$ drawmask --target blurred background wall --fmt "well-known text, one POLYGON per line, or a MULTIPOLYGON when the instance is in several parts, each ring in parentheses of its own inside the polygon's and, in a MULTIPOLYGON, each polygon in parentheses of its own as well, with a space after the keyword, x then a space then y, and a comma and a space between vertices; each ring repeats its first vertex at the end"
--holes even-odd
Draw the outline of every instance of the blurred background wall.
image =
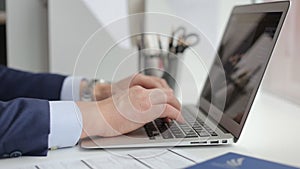
MULTIPOLYGON (((243 4, 258 3, 271 0, 232 0, 228 1, 220 0, 191 0, 187 1, 179 0, 129 0, 120 2, 119 0, 112 0, 108 3, 103 0, 94 1, 90 0, 9 0, 8 1, 0 0, 0 15, 5 21, 0 23, 1 49, 0 56, 1 65, 7 62, 8 66, 20 69, 37 72, 46 71, 65 74, 70 74, 74 73, 74 66, 76 63, 76 59, 81 49, 90 36, 97 30, 112 21, 130 14, 145 12, 156 12, 165 13, 178 16, 185 19, 198 27, 201 31, 207 35, 213 46, 217 47, 233 6, 243 4), (113 7, 118 5, 118 9, 113 7)), ((292 0, 292 5, 286 23, 284 26, 269 67, 263 83, 263 89, 294 102, 300 103, 300 74, 299 39, 299 31, 300 2, 297 0, 292 0)), ((128 21, 128 26, 126 30, 135 32, 146 28, 138 26, 144 19, 128 21)), ((136 50, 132 43, 131 46, 123 47, 118 47, 116 54, 121 56, 136 50)), ((89 70, 86 66, 81 66, 75 75, 93 76, 94 72, 89 70)), ((129 74, 137 69, 137 60, 133 60, 130 66, 122 72, 124 75, 129 74)), ((115 39, 109 31, 103 38, 106 42, 113 43, 115 39)), ((85 60, 83 64, 92 67, 97 66, 93 59, 85 60)), ((110 60, 113 66, 120 58, 110 60)), ((110 76, 112 72, 107 72, 104 78, 110 76)), ((126 28, 120 28, 123 32, 126 28)), ((95 59, 99 57, 95 55, 95 59)))

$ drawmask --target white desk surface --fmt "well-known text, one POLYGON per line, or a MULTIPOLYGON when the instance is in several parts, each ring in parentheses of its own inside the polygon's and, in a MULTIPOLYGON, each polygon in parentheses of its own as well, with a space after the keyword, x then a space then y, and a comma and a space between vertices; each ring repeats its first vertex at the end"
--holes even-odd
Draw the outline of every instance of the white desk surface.
MULTIPOLYGON (((235 152, 277 162, 300 167, 300 112, 300 106, 299 106, 266 93, 259 93, 253 106, 242 134, 238 143, 227 146, 208 146, 196 147, 178 148, 204 160, 209 159, 228 152, 235 152)), ((12 159, 0 159, 0 168, 8 168, 33 164, 37 164, 47 162, 86 158, 107 153, 105 150, 83 150, 78 147, 71 148, 67 148, 48 152, 48 157, 24 157, 12 159)))

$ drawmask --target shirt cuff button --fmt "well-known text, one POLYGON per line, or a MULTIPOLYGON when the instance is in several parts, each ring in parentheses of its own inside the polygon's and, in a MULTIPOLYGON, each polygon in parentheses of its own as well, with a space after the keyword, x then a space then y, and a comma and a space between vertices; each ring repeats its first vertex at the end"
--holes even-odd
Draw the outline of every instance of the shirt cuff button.
POLYGON ((15 151, 11 153, 10 154, 10 158, 14 158, 22 156, 22 153, 19 151, 15 151))

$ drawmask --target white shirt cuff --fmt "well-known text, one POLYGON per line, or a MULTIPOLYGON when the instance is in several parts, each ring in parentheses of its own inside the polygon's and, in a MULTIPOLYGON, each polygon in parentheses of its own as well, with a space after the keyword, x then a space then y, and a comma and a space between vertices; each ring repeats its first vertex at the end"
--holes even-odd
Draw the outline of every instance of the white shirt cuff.
POLYGON ((82 130, 82 115, 78 107, 75 102, 69 101, 51 101, 49 102, 50 108, 50 132, 48 140, 48 147, 52 149, 58 148, 69 147, 76 145, 80 138, 80 137, 82 130))
POLYGON ((80 85, 81 81, 85 78, 80 77, 68 76, 70 77, 66 77, 63 83, 62 89, 61 92, 61 97, 60 95, 61 100, 78 101, 80 100, 80 85))

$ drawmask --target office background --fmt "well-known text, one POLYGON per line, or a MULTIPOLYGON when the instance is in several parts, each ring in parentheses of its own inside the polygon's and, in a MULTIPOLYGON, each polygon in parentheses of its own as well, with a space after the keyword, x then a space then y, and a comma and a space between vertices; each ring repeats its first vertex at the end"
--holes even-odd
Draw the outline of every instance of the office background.
MULTIPOLYGON (((104 13, 104 17, 98 17, 99 13, 95 12, 97 8, 91 8, 90 3, 96 3, 91 0, 27 0, 25 1, 13 0, 4 1, 0 0, 0 10, 6 12, 7 43, 1 43, 1 47, 7 45, 7 50, 1 50, 1 55, 8 57, 0 62, 7 62, 8 66, 25 70, 37 72, 44 71, 67 74, 72 74, 78 54, 83 45, 92 33, 107 23, 107 20, 113 20, 123 16, 124 12, 131 14, 143 12, 160 12, 175 15, 183 18, 189 21, 198 27, 209 38, 216 49, 231 10, 234 5, 247 4, 273 0, 233 0, 229 1, 217 0, 212 1, 206 0, 192 0, 187 2, 178 0, 153 0, 149 1, 135 0, 129 0, 121 3, 117 0, 111 1, 109 5, 124 6, 123 12, 115 13, 114 9, 104 13)), ((296 76, 300 70, 298 63, 300 63, 299 50, 296 45, 299 44, 299 33, 295 30, 299 30, 299 13, 300 3, 296 0, 292 0, 293 4, 286 23, 280 38, 263 84, 264 89, 268 90, 291 101, 300 103, 300 94, 299 90, 300 82, 300 76, 296 76)), ((90 70, 83 67, 79 69, 80 75, 87 76, 94 76, 94 70, 90 70)), ((135 25, 143 21, 129 21, 128 30, 141 29, 135 25)), ((135 49, 120 47, 119 51, 121 58, 123 53, 130 53, 135 49)), ((99 11, 105 9, 107 3, 103 0, 99 0, 99 11)), ((123 73, 125 75, 135 71, 135 67, 131 66, 123 73)), ((110 32, 107 32, 108 36, 105 37, 107 41, 114 41, 113 36, 109 36, 110 32)), ((85 64, 90 66, 97 63, 87 59, 85 64)), ((6 40, 2 32, 1 41, 6 40)), ((5 28, 1 24, 1 32, 5 28)), ((137 61, 131 64, 137 65, 137 61)))
MULTIPOLYGON (((300 166, 299 159, 299 146, 294 144, 299 142, 300 138, 298 134, 299 130, 300 106, 292 103, 300 103, 300 66, 299 48, 300 12, 300 0, 292 0, 292 5, 287 20, 280 37, 263 83, 263 91, 259 93, 251 111, 249 119, 239 142, 231 146, 222 146, 187 148, 181 148, 201 159, 206 160, 228 152, 237 152, 255 157, 291 165, 300 166), (286 132, 289 137, 282 137, 286 132)), ((1 64, 7 61, 8 66, 15 68, 36 72, 43 72, 47 71, 68 74, 72 74, 75 60, 82 45, 93 32, 103 25, 102 21, 86 2, 104 2, 103 0, 7 0, 0 0, 0 25, 1 29, 5 28, 8 32, 0 31, 0 41, 1 47, 6 46, 7 50, 0 49, 1 64)), ((130 0, 125 1, 128 6, 123 9, 130 14, 148 11, 163 12, 180 16, 194 23, 210 37, 212 44, 217 47, 230 12, 231 8, 235 5, 253 3, 253 0, 190 0, 186 3, 182 0, 130 0), (180 10, 180 6, 185 7, 180 10)), ((39 157, 30 157, 1 160, 1 168, 8 168, 16 166, 23 167, 27 165, 34 165, 38 163, 80 159, 97 156, 104 155, 106 151, 84 151, 78 147, 67 149, 62 149, 55 151, 50 151, 47 158, 39 157)), ((141 28, 135 26, 138 21, 132 20, 129 26, 130 31, 141 28)), ((89 72, 88 68, 79 70, 82 75, 90 76, 95 72, 89 72)), ((119 48, 120 53, 126 53, 136 49, 119 48)), ((108 42, 114 40, 108 33, 105 37, 108 42)), ((135 66, 131 66, 124 74, 130 73, 135 66)), ((109 0, 118 5, 120 0, 109 0)), ((257 0, 254 2, 270 1, 272 0, 257 0)), ((94 64, 91 60, 85 64, 94 64)), ((102 7, 108 5, 104 3, 102 7)))

